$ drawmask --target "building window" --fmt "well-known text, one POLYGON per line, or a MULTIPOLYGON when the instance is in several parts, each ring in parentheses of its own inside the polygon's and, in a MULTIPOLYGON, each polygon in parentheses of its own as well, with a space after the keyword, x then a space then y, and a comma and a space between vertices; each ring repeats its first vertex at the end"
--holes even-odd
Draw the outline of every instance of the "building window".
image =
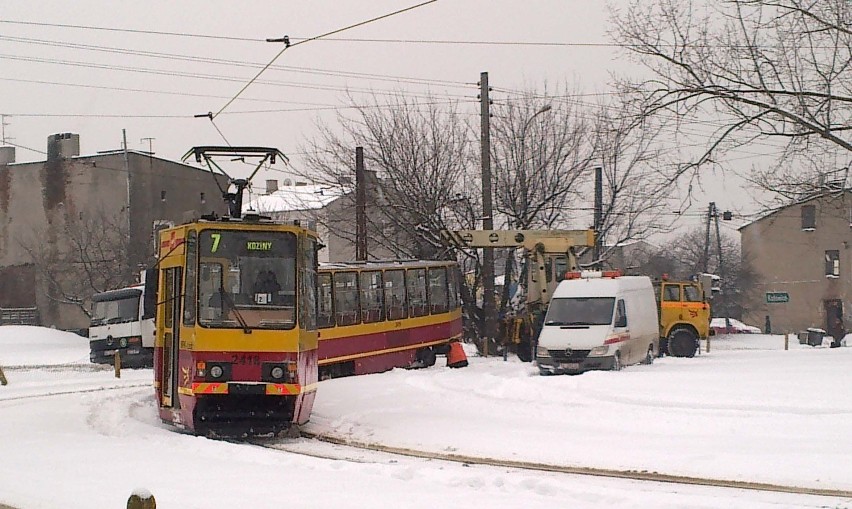
POLYGON ((816 209, 815 205, 803 205, 801 209, 802 227, 802 231, 814 231, 816 228, 816 209))
POLYGON ((165 190, 161 190, 160 197, 161 201, 166 201, 166 192, 165 190))
POLYGON ((825 273, 826 277, 832 278, 836 278, 840 276, 839 255, 839 250, 826 250, 825 253, 825 273))

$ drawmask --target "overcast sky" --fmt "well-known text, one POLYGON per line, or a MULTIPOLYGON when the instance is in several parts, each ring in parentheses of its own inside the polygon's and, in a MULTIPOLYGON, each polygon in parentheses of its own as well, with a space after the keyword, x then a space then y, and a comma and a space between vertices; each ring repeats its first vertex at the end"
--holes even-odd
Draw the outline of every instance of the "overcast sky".
MULTIPOLYGON (((376 0, 369 2, 318 0, 297 2, 197 0, 132 2, 111 2, 90 0, 17 2, 0 0, 0 113, 5 114, 5 136, 17 146, 17 161, 43 160, 49 133, 78 132, 83 155, 121 147, 122 129, 126 129, 129 149, 148 150, 149 142, 157 156, 177 160, 194 145, 230 144, 273 146, 292 156, 294 166, 299 164, 299 145, 315 134, 315 119, 334 120, 334 109, 348 103, 345 91, 402 92, 464 102, 462 110, 478 116, 477 83, 481 71, 488 71, 495 102, 512 96, 510 92, 568 82, 591 94, 607 91, 610 73, 636 72, 617 49, 607 45, 607 13, 604 2, 588 0, 441 0, 331 37, 291 47, 212 123, 192 115, 219 111, 282 47, 263 39, 288 35, 293 43, 419 3, 415 1, 376 0)), ((721 208, 740 206, 741 198, 730 198, 740 184, 726 184, 719 175, 708 196, 702 195, 690 210, 706 211, 706 199, 719 201, 721 208)))

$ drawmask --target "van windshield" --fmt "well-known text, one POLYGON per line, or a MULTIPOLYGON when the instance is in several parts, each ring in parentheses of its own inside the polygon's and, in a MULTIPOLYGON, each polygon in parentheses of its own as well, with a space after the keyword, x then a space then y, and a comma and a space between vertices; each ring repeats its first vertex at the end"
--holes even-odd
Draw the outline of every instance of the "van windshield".
POLYGON ((613 297, 578 297, 576 298, 556 298, 551 301, 545 317, 545 325, 611 325, 615 298, 613 297))

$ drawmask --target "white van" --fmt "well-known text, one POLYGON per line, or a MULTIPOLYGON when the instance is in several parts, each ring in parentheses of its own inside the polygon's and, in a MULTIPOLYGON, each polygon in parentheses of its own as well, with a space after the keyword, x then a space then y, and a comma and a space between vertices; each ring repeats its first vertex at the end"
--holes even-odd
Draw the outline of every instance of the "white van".
POLYGON ((585 271, 581 273, 569 273, 568 278, 560 283, 553 294, 546 314, 536 350, 538 366, 541 374, 577 373, 593 369, 620 370, 622 366, 638 363, 651 363, 658 352, 659 342, 659 320, 654 292, 650 278, 643 276, 621 276, 617 273, 585 271))

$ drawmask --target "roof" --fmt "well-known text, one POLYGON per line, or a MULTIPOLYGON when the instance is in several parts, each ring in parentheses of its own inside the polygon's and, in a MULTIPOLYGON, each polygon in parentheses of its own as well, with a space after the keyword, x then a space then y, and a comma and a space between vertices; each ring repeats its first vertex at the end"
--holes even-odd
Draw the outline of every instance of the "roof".
POLYGON ((271 194, 253 196, 243 207, 244 211, 253 210, 263 213, 285 212, 290 211, 313 210, 322 208, 346 193, 342 189, 319 185, 297 185, 295 186, 283 186, 271 194))
POLYGON ((752 225, 788 208, 806 203, 810 201, 817 200, 826 197, 826 196, 837 195, 844 193, 849 193, 852 189, 837 190, 831 189, 818 194, 812 195, 806 198, 801 199, 791 203, 774 208, 767 211, 758 217, 738 227, 738 231, 740 231, 747 227, 752 225))

